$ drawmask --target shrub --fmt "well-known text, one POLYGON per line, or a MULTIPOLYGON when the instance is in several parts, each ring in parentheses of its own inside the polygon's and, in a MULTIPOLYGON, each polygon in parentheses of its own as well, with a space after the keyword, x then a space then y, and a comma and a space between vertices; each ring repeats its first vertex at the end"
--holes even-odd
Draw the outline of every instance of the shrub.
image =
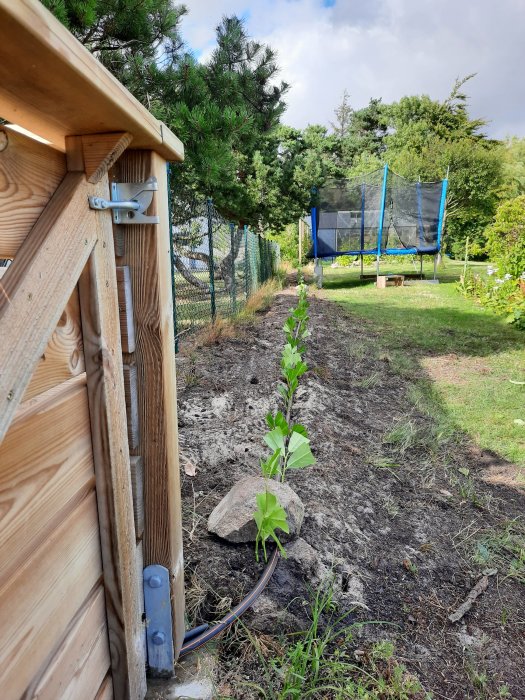
POLYGON ((525 273, 525 195, 521 195, 500 205, 497 211, 494 223, 486 229, 487 241, 487 249, 491 262, 496 266, 500 277, 509 274, 516 280, 525 273))

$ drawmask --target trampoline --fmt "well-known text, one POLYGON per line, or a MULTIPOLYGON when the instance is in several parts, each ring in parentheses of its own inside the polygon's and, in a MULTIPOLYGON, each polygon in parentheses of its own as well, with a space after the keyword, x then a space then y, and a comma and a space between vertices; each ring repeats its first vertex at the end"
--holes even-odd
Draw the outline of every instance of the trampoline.
POLYGON ((368 255, 377 255, 377 274, 379 274, 379 259, 381 255, 421 255, 436 255, 440 252, 448 179, 430 183, 411 182, 393 172, 385 165, 382 169, 351 179, 330 181, 316 192, 316 205, 311 210, 312 228, 312 245, 308 256, 316 260, 341 256, 361 256, 368 255))

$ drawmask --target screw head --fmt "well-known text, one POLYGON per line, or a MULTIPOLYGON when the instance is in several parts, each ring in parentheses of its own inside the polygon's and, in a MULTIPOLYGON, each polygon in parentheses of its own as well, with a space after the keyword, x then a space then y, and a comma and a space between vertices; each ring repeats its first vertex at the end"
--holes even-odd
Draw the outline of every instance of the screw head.
POLYGON ((160 631, 156 631, 152 633, 151 638, 152 643, 159 646, 164 644, 165 642, 165 634, 160 631))
POLYGON ((160 576, 154 575, 148 579, 148 585, 152 588, 159 588, 162 586, 162 582, 160 576))

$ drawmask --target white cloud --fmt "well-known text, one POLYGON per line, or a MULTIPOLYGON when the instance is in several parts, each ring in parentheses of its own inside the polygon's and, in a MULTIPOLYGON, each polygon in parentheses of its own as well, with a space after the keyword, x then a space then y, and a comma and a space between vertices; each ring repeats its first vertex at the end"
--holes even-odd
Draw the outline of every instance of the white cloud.
POLYGON ((499 138, 511 133, 525 136, 525 82, 521 77, 525 67, 523 28, 525 24, 525 2, 520 0, 443 0, 439 3, 432 0, 337 0, 332 7, 325 7, 322 0, 216 0, 213 4, 205 0, 188 2, 190 13, 182 25, 183 36, 195 50, 208 52, 214 36, 214 29, 224 14, 246 15, 249 34, 278 50, 281 78, 292 85, 287 97, 288 109, 283 120, 294 126, 302 127, 309 123, 329 123, 345 88, 349 92, 352 105, 357 108, 365 106, 371 97, 382 97, 385 102, 395 101, 404 95, 426 93, 441 100, 448 94, 456 77, 477 71, 477 77, 467 85, 472 116, 489 119, 488 133, 499 138))

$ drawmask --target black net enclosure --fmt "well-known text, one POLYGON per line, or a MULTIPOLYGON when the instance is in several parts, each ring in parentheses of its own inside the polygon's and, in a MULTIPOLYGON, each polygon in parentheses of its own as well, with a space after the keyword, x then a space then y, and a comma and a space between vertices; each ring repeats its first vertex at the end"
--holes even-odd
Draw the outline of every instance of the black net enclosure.
POLYGON ((386 167, 355 178, 340 180, 331 180, 318 190, 316 206, 312 210, 312 241, 309 258, 323 258, 343 255, 388 254, 434 254, 439 252, 447 188, 447 180, 429 183, 411 182, 391 171, 386 167))

